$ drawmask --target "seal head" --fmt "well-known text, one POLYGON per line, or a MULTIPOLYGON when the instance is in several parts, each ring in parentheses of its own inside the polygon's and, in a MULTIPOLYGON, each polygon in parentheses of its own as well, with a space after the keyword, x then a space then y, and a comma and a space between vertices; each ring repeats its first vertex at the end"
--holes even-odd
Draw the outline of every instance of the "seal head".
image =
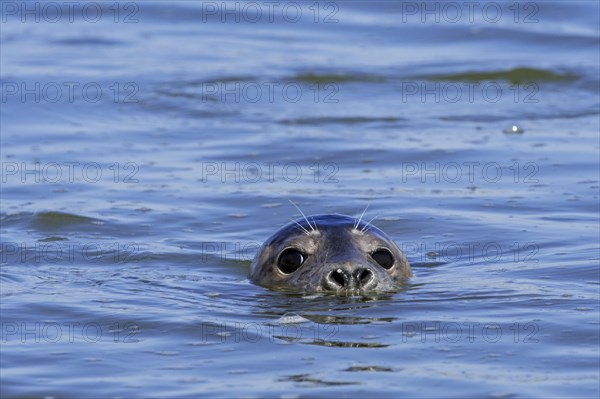
POLYGON ((331 292, 341 294, 356 294, 366 292, 382 292, 394 290, 407 278, 412 276, 410 267, 404 255, 395 243, 383 232, 371 224, 348 216, 332 214, 310 216, 293 221, 280 229, 264 243, 252 263, 250 275, 251 280, 265 287, 297 290, 303 292, 331 292))

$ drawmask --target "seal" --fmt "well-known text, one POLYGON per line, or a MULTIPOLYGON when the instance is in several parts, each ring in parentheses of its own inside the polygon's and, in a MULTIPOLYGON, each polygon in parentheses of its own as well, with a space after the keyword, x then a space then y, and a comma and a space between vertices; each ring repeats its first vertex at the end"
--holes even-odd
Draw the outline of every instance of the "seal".
POLYGON ((410 267, 404 255, 395 243, 386 234, 370 223, 348 216, 336 214, 315 215, 307 217, 293 220, 275 233, 262 245, 251 266, 250 279, 257 284, 270 288, 301 291, 310 293, 329 292, 346 295, 373 292, 383 292, 396 290, 405 279, 412 276, 410 267))

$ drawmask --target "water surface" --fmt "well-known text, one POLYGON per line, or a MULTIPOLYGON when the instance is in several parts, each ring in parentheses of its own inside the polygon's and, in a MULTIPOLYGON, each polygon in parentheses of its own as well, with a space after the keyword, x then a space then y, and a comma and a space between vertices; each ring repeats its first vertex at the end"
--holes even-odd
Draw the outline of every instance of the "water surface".
POLYGON ((428 16, 418 3, 352 1, 279 3, 271 22, 266 4, 256 2, 264 15, 254 23, 250 2, 229 2, 230 12, 219 2, 91 2, 85 14, 80 5, 56 19, 48 8, 24 15, 24 3, 3 4, 1 73, 2 249, 0 266, 2 333, 2 397, 479 397, 598 397, 599 378, 599 60, 598 3, 589 1, 515 3, 482 3, 469 19, 468 9, 456 22, 450 8, 428 16), (296 201, 305 212, 359 215, 368 203, 367 216, 403 248, 416 276, 394 295, 349 298, 273 292, 248 282, 250 260, 263 240, 299 213, 287 201, 296 201), (296 22, 293 12, 297 3, 304 13, 296 22), (503 11, 496 21, 494 6, 503 11))

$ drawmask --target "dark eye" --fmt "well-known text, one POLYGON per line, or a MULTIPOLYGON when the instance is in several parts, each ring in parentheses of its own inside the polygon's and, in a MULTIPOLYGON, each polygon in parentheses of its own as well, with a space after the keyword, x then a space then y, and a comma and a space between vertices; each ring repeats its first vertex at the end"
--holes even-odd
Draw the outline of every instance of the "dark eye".
POLYGON ((290 248, 283 251, 279 257, 277 265, 280 270, 285 274, 289 274, 294 272, 304 263, 305 259, 304 255, 300 251, 290 248))
POLYGON ((372 253, 371 256, 380 266, 388 270, 392 268, 394 264, 394 258, 390 252, 386 249, 380 249, 372 253))

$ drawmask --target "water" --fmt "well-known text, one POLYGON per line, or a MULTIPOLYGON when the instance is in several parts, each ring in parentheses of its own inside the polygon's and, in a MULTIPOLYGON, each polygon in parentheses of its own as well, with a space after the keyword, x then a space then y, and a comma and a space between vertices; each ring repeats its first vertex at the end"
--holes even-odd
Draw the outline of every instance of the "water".
POLYGON ((459 397, 597 397, 599 393, 599 138, 599 9, 596 1, 480 3, 471 13, 459 3, 426 3, 435 13, 429 15, 420 3, 344 1, 276 3, 271 22, 268 5, 259 3, 220 3, 142 1, 93 3, 2 3, 2 122, 1 397, 8 397, 459 397), (367 214, 403 248, 417 276, 397 294, 375 297, 304 296, 270 291, 247 281, 249 264, 260 243, 298 212, 287 201, 295 200, 307 213, 358 214, 370 203, 367 214), (263 16, 252 23, 256 4, 263 16), (303 13, 294 23, 298 4, 303 13))

